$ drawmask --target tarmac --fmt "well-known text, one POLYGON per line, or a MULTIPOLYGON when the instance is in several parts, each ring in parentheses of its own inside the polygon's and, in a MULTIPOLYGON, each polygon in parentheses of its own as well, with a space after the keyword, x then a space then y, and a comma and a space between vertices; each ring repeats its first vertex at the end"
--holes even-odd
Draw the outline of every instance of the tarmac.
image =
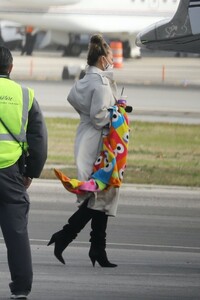
MULTIPOLYGON (((31 242, 34 276, 33 289, 28 299, 33 300, 100 300, 104 299, 113 300, 200 300, 197 296, 199 292, 199 243, 195 248, 193 240, 197 231, 199 222, 198 213, 200 208, 199 189, 190 188, 131 185, 124 184, 122 188, 123 202, 123 209, 118 217, 113 219, 117 243, 108 243, 107 248, 108 257, 114 262, 118 264, 118 268, 102 268, 98 265, 93 268, 88 256, 89 243, 79 239, 71 244, 63 255, 66 261, 66 265, 60 264, 53 255, 53 246, 47 247, 47 238, 52 230, 51 225, 55 226, 55 217, 57 222, 63 224, 62 218, 66 218, 70 211, 66 210, 66 204, 72 203, 71 199, 65 198, 66 192, 57 180, 44 180, 36 179, 30 187, 31 201, 31 207, 29 226, 38 227, 40 232, 34 231, 31 242), (169 226, 169 231, 173 223, 178 224, 175 233, 183 242, 171 244, 167 242, 162 244, 152 231, 152 221, 159 225, 158 232, 169 226), (119 232, 125 232, 136 237, 137 227, 141 229, 137 232, 144 244, 121 243, 123 239, 119 232), (184 239, 190 233, 193 244, 184 244, 184 239), (149 214, 149 229, 146 223, 145 214, 148 210, 153 212, 149 214), (147 234, 150 238, 149 244, 142 235, 143 230, 147 230, 147 234), (188 230, 185 236, 180 236, 184 232, 181 226, 188 226, 188 230), (195 212, 195 216, 190 215, 191 209, 195 212), (159 215, 156 210, 160 209, 163 214, 159 215), (176 216, 174 212, 181 211, 176 216), (185 225, 186 221, 191 223, 185 225)), ((10 278, 6 257, 6 248, 0 236, 0 300, 8 300, 10 295, 8 285, 10 278)), ((166 231, 167 236, 169 240, 170 232, 166 231)), ((112 231, 112 241, 114 237, 114 231, 112 231)), ((124 241, 128 240, 127 236, 124 241)))
MULTIPOLYGON (((183 86, 185 87, 190 86, 198 88, 200 87, 200 57, 143 57, 139 59, 124 59, 123 63, 121 68, 114 68, 115 78, 118 83, 150 85, 164 85, 183 86)), ((68 68, 72 78, 78 78, 81 70, 85 69, 86 63, 86 53, 84 53, 79 57, 63 57, 61 51, 35 51, 32 56, 21 56, 19 52, 15 51, 13 52, 14 64, 12 75, 12 79, 17 80, 62 80, 63 70, 64 66, 68 68)))

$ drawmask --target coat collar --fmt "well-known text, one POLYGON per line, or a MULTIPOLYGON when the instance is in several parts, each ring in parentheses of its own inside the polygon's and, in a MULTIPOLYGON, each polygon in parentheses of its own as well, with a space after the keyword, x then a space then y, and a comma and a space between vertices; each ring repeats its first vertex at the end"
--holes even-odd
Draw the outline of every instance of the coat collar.
POLYGON ((86 68, 86 72, 87 74, 94 73, 101 74, 99 75, 104 76, 106 77, 112 81, 114 81, 114 76, 113 71, 103 71, 100 69, 94 66, 87 66, 86 68))
POLYGON ((86 69, 86 74, 92 74, 96 73, 102 76, 107 78, 109 82, 113 95, 115 99, 116 101, 117 99, 117 87, 116 83, 114 79, 114 75, 113 71, 103 71, 100 69, 94 66, 87 66, 86 69))

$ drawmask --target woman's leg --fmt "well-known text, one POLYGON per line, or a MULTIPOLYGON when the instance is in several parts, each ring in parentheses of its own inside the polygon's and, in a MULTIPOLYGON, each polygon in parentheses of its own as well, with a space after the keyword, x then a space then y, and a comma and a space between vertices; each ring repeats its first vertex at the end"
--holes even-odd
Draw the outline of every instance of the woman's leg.
POLYGON ((93 266, 95 265, 95 261, 96 261, 103 267, 115 267, 118 265, 110 263, 107 258, 106 250, 106 232, 108 217, 105 213, 100 211, 94 210, 94 211, 91 223, 91 228, 92 230, 90 234, 91 236, 91 240, 90 238, 91 245, 89 253, 89 256, 92 262, 93 266))
POLYGON ((85 200, 83 204, 80 207, 69 219, 67 224, 63 226, 63 229, 53 234, 48 244, 49 245, 50 245, 55 242, 54 254, 58 260, 64 264, 65 264, 65 262, 62 256, 62 253, 65 249, 77 236, 77 235, 85 226, 91 219, 93 214, 93 210, 89 209, 87 206, 88 200, 85 200))

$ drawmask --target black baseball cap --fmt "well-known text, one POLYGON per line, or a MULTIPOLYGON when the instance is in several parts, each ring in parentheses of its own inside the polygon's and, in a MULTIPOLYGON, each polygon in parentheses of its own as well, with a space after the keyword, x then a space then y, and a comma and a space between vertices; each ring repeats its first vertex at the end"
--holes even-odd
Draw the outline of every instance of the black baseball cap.
POLYGON ((0 71, 6 72, 5 71, 7 70, 8 66, 12 65, 13 61, 13 58, 11 53, 9 49, 3 46, 0 46, 0 71))

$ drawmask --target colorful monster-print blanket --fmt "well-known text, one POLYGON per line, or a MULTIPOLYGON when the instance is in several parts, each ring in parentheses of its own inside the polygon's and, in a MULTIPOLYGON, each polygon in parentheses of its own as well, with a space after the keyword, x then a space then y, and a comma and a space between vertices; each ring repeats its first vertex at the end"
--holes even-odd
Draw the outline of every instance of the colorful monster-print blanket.
POLYGON ((99 156, 94 164, 93 171, 89 180, 87 181, 80 181, 76 179, 71 179, 61 172, 60 170, 54 169, 55 174, 61 181, 65 188, 69 191, 76 194, 82 194, 89 191, 94 192, 98 192, 107 189, 112 186, 113 187, 120 187, 121 183, 122 183, 124 171, 126 167, 127 157, 128 152, 129 132, 129 122, 127 114, 124 107, 116 105, 110 108, 110 122, 109 133, 103 137, 103 145, 102 150, 99 156))

